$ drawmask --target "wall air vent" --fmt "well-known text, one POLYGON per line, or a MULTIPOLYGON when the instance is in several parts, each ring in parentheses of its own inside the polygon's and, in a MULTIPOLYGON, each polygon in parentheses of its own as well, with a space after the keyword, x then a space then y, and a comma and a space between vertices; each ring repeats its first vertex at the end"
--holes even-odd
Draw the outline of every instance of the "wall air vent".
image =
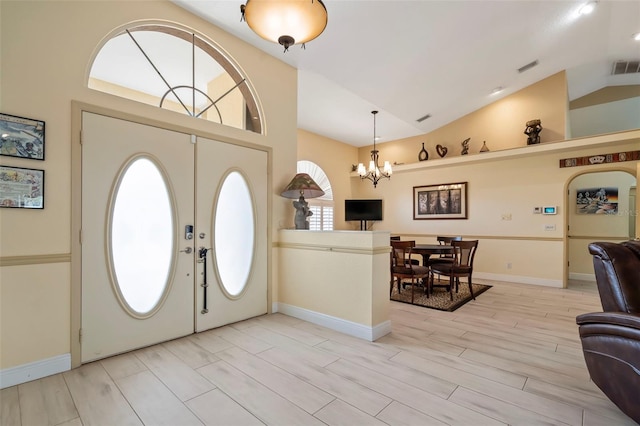
POLYGON ((431 117, 431 115, 429 114, 426 115, 417 119, 416 121, 420 123, 421 122, 431 117))
POLYGON ((611 75, 631 74, 636 73, 640 73, 640 60, 632 60, 628 61, 620 60, 613 63, 612 71, 611 75))
POLYGON ((517 70, 520 73, 522 73, 538 65, 538 60, 535 60, 521 67, 517 70))

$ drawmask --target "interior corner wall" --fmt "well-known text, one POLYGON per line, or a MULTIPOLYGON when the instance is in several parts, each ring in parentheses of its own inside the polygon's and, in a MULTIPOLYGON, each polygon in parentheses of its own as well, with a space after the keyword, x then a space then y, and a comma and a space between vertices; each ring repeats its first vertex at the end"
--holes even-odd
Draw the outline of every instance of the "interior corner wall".
MULTIPOLYGON (((45 162, 3 156, 2 165, 45 169, 45 206, 44 210, 0 209, 0 294, 2 314, 0 328, 0 371, 69 353, 72 336, 69 325, 71 284, 70 279, 71 239, 80 237, 71 235, 71 145, 72 101, 117 111, 132 116, 165 122, 169 125, 211 135, 224 142, 254 144, 270 149, 271 211, 260 213, 272 215, 269 230, 272 240, 277 239, 277 226, 290 211, 290 204, 279 195, 279 189, 288 183, 296 169, 297 124, 290 119, 297 114, 297 70, 221 30, 168 1, 123 2, 119 1, 0 1, 1 76, 2 113, 46 121, 45 162), (265 132, 261 135, 174 113, 88 89, 87 80, 92 57, 112 32, 128 24, 151 19, 155 22, 175 22, 190 28, 219 44, 242 68, 254 89, 262 109, 265 132)), ((277 269, 272 270, 272 286, 277 286, 277 269)))
MULTIPOLYGON (((541 143, 566 140, 567 104, 567 84, 566 73, 562 71, 492 103, 433 131, 423 135, 377 144, 381 160, 406 164, 418 162, 418 157, 423 142, 429 155, 429 159, 439 159, 435 146, 439 144, 448 149, 447 158, 461 155, 462 148, 461 143, 469 137, 469 153, 479 153, 485 140, 489 149, 493 151, 525 146, 527 145, 526 122, 535 119, 540 119, 543 129, 540 133, 541 143)), ((358 161, 367 164, 372 146, 358 148, 358 161)))
POLYGON ((352 198, 350 173, 353 165, 357 163, 357 148, 353 146, 303 130, 298 129, 298 160, 306 160, 314 162, 324 170, 331 184, 334 198, 334 230, 341 230, 354 229, 354 223, 344 221, 344 200, 352 198))
POLYGON ((569 111, 571 134, 574 138, 598 134, 611 133, 640 128, 640 97, 634 97, 616 101, 573 109, 569 111))

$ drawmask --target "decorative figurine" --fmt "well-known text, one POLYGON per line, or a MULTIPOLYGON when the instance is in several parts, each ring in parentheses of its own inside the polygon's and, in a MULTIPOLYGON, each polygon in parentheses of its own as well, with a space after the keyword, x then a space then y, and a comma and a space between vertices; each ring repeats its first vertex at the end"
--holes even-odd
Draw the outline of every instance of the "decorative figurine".
POLYGON ((487 152, 489 152, 490 151, 486 144, 486 141, 483 141, 483 145, 481 149, 480 148, 480 153, 487 152))
POLYGON ((424 161, 428 160, 429 155, 424 146, 424 143, 422 143, 422 149, 420 150, 418 158, 419 158, 419 161, 424 161))
POLYGON ((469 144, 470 138, 467 138, 461 143, 462 147, 461 155, 467 155, 469 151, 469 144))
POLYGON ((436 146, 436 150, 438 154, 441 158, 444 158, 448 152, 448 148, 443 146, 439 144, 436 146))
POLYGON ((539 134, 543 128, 542 128, 540 119, 530 120, 530 121, 526 122, 526 128, 524 132, 528 137, 527 140, 527 145, 531 145, 540 143, 540 139, 539 134))
POLYGON ((307 202, 302 195, 298 200, 293 202, 293 205, 296 210, 294 221, 296 229, 304 229, 309 230, 310 224, 306 218, 314 214, 309 208, 307 202))

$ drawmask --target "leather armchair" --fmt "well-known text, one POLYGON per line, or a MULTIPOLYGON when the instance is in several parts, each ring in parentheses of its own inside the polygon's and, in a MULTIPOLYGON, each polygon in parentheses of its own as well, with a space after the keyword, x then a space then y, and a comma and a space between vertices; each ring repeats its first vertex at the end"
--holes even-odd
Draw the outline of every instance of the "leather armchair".
POLYGON ((580 315, 576 318, 586 364, 593 381, 613 403, 636 422, 640 424, 640 404, 637 397, 640 392, 640 241, 627 241, 619 244, 604 242, 591 243, 588 248, 592 255, 598 289, 604 312, 589 313, 580 315))

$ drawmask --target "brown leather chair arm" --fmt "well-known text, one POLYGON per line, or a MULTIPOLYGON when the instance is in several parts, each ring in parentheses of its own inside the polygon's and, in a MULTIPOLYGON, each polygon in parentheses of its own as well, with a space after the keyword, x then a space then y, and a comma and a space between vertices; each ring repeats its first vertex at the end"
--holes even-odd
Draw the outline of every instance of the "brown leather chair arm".
POLYGON ((582 314, 576 317, 576 323, 579 325, 594 324, 611 325, 628 327, 640 330, 640 316, 634 314, 630 314, 622 312, 596 312, 592 313, 588 313, 582 314))

